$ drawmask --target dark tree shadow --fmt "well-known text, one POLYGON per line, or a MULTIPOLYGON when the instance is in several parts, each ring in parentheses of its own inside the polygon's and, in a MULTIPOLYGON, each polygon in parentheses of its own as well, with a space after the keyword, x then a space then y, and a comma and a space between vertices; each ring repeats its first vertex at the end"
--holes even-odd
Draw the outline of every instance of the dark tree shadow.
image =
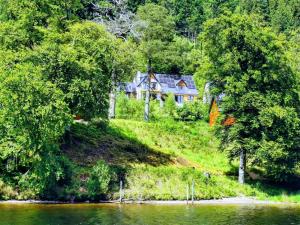
POLYGON ((92 165, 99 160, 104 160, 111 165, 126 166, 142 163, 153 166, 166 165, 172 163, 171 155, 156 151, 150 148, 146 145, 140 142, 135 138, 127 136, 123 130, 113 128, 107 125, 98 126, 94 124, 90 125, 80 124, 79 123, 73 125, 64 139, 65 140, 62 148, 65 154, 75 162, 80 165, 92 165))

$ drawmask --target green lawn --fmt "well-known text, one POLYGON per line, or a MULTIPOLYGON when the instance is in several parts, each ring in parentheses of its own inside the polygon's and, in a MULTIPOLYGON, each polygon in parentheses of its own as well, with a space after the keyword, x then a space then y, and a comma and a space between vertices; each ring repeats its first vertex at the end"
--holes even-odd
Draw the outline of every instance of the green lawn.
MULTIPOLYGON (((237 196, 252 196, 262 199, 268 199, 282 201, 300 201, 299 194, 285 189, 265 184, 258 181, 248 180, 248 184, 240 185, 237 181, 237 164, 230 165, 226 159, 226 155, 218 150, 218 140, 214 137, 213 132, 206 122, 202 121, 193 123, 177 122, 170 120, 145 123, 141 121, 115 119, 107 126, 99 124, 88 125, 76 124, 72 130, 72 144, 63 151, 80 167, 87 168, 99 160, 103 159, 113 167, 125 181, 125 199, 150 199, 154 200, 186 199, 187 187, 190 193, 193 180, 195 184, 195 199, 212 199, 237 196), (207 178, 204 173, 209 173, 211 177, 207 178)), ((117 189, 111 191, 109 198, 116 199, 120 196, 117 189)))

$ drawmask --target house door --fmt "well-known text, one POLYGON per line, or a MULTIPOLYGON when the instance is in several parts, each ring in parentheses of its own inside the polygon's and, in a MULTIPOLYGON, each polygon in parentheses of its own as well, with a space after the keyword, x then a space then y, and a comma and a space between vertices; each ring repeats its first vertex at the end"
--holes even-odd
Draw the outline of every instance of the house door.
POLYGON ((184 103, 183 102, 183 95, 176 95, 175 97, 175 101, 180 104, 184 103))

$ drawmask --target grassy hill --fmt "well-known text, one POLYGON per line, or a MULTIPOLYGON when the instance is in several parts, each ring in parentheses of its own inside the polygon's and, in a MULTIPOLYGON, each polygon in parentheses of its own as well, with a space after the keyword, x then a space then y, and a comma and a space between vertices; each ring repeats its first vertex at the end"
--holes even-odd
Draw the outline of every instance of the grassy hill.
MULTIPOLYGON (((78 123, 71 128, 70 143, 64 146, 64 153, 83 171, 79 178, 93 165, 100 160, 105 160, 116 172, 117 176, 116 180, 123 179, 125 186, 125 199, 146 199, 157 200, 186 199, 187 187, 190 194, 192 183, 195 182, 195 199, 211 199, 236 196, 252 196, 262 199, 266 199, 286 201, 300 201, 300 196, 290 190, 263 183, 261 181, 248 179, 247 185, 240 185, 237 181, 237 163, 229 164, 225 154, 218 150, 218 140, 214 137, 213 132, 206 122, 188 123, 169 120, 146 123, 140 121, 115 119, 111 121, 108 126, 102 123, 95 123, 87 125, 78 123)), ((109 199, 115 199, 119 198, 118 186, 116 185, 110 189, 109 199)))

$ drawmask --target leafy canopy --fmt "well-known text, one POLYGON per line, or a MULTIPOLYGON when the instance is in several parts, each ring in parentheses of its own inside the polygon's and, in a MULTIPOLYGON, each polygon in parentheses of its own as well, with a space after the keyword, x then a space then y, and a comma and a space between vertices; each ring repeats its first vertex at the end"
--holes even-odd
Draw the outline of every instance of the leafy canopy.
POLYGON ((221 106, 223 115, 236 117, 236 123, 230 127, 224 126, 220 127, 221 131, 222 147, 228 151, 231 158, 237 156, 241 150, 246 150, 250 162, 266 169, 268 175, 280 180, 284 179, 295 172, 295 167, 299 161, 300 151, 299 133, 300 129, 299 106, 296 77, 291 67, 285 52, 286 41, 283 35, 277 35, 254 18, 246 15, 233 14, 225 15, 207 22, 202 37, 206 59, 203 63, 199 74, 204 74, 211 83, 214 95, 225 94, 221 106))

